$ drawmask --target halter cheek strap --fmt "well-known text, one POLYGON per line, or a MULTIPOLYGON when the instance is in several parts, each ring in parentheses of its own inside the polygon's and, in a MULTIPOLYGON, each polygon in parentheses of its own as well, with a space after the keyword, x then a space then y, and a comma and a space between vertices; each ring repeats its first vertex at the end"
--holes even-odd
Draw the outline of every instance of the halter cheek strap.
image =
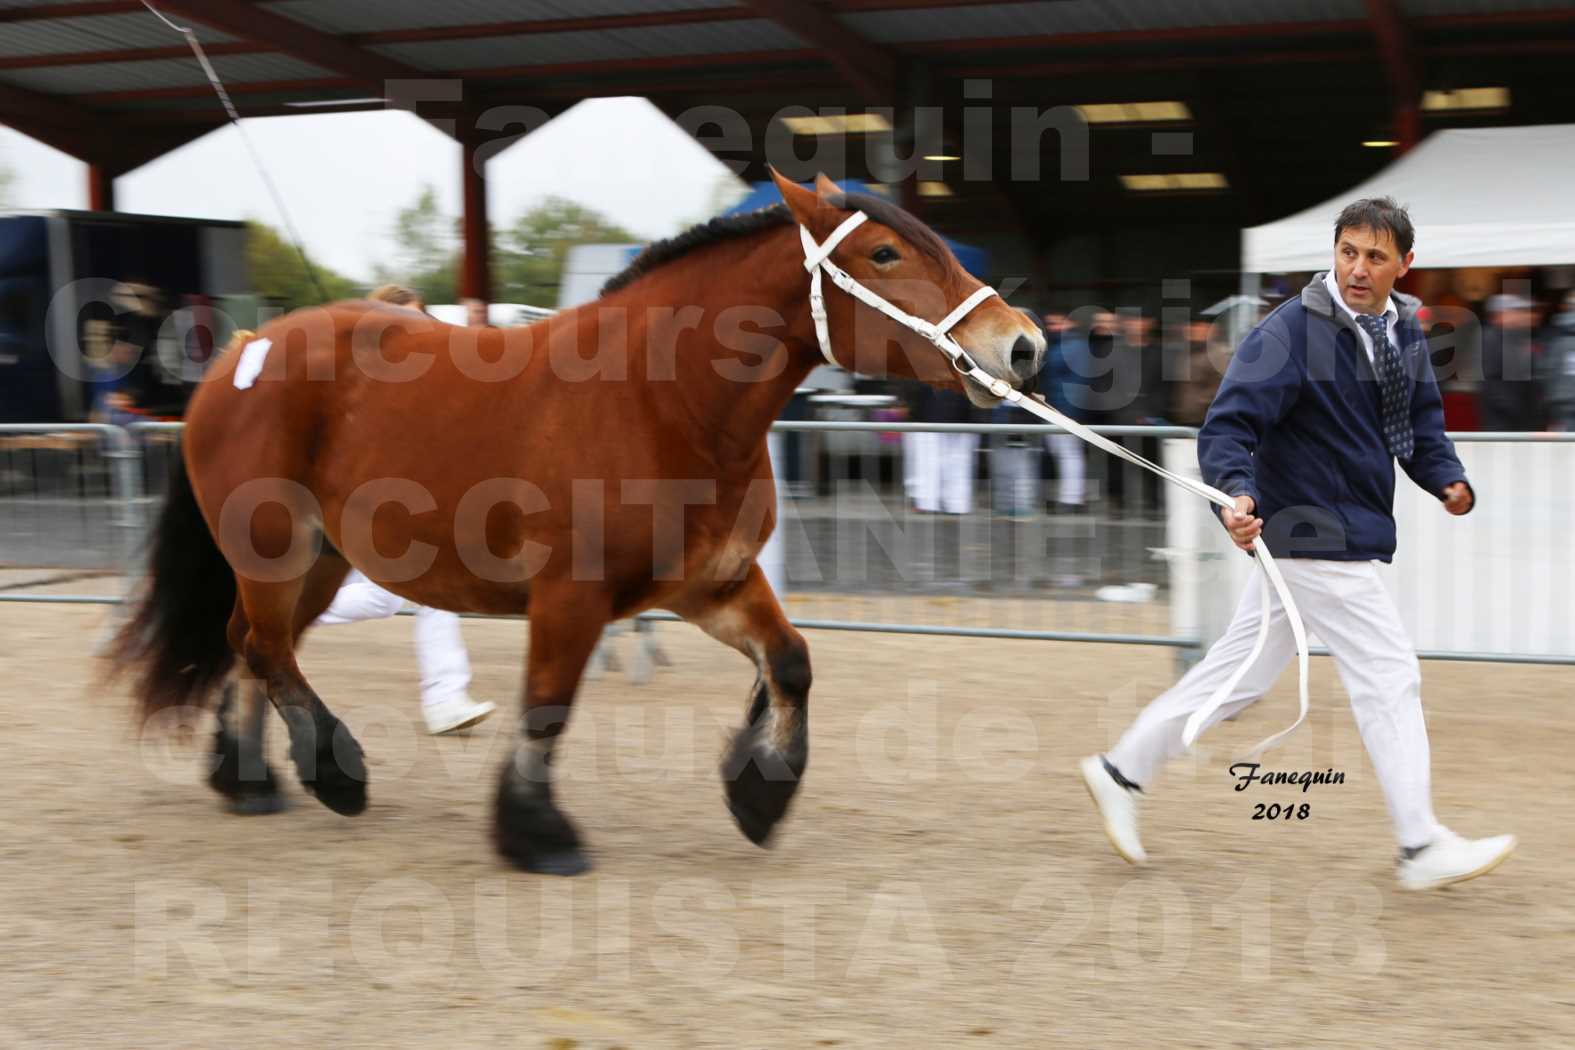
MULTIPOLYGON (((805 267, 811 276, 810 303, 818 343, 824 358, 833 366, 844 367, 833 355, 821 276, 828 275, 836 286, 854 298, 925 338, 945 353, 959 371, 966 374, 982 372, 963 347, 950 337, 949 332, 978 305, 998 293, 994 288, 982 285, 938 323, 932 323, 907 313, 867 288, 830 260, 830 256, 844 239, 868 219, 864 212, 856 212, 843 221, 823 242, 817 243, 807 227, 800 225, 801 240, 805 254, 805 267)), ((1001 398, 1009 386, 1000 380, 990 377, 984 385, 1001 398)))

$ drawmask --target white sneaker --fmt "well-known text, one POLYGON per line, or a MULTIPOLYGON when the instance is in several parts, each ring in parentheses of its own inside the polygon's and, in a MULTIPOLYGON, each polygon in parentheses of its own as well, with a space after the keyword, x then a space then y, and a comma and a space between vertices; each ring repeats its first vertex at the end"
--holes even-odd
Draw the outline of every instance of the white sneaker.
POLYGON ((1079 766, 1084 783, 1100 814, 1107 837, 1117 853, 1130 864, 1139 865, 1146 863, 1146 854, 1138 838, 1136 804, 1133 792, 1116 781, 1108 771, 1102 756, 1096 755, 1082 759, 1079 766))
POLYGON ((1415 891, 1433 889, 1475 878, 1491 871, 1506 860, 1518 844, 1514 835, 1505 835, 1472 840, 1463 838, 1452 832, 1447 832, 1411 857, 1402 857, 1398 863, 1397 881, 1402 889, 1415 891))
POLYGON ((422 701, 422 713, 430 735, 441 735, 455 732, 472 726, 486 719, 497 709, 493 702, 472 700, 467 694, 458 694, 436 701, 422 701))

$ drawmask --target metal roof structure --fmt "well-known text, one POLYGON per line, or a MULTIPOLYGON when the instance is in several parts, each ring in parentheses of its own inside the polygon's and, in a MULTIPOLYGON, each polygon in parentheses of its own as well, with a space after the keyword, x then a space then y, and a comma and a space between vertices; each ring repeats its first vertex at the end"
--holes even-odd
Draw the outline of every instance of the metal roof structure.
MULTIPOLYGON (((1135 227, 1165 225, 1183 197, 1190 221, 1239 229, 1321 200, 1381 168, 1391 151, 1362 148, 1363 139, 1394 139, 1407 147, 1433 127, 1550 123, 1574 120, 1575 7, 1545 0, 445 0, 151 0, 166 17, 195 29, 243 116, 271 116, 407 106, 475 150, 521 129, 482 126, 493 107, 529 105, 550 116, 587 97, 643 95, 675 118, 705 106, 727 106, 741 117, 748 134, 684 125, 749 179, 762 178, 768 151, 787 143, 809 164, 824 158, 829 175, 876 180, 920 135, 912 115, 925 106, 940 114, 943 155, 985 155, 988 162, 970 174, 956 161, 940 170, 941 198, 904 197, 959 230, 1015 225, 1043 237, 1098 222, 1135 227), (1061 107, 1151 101, 1180 101, 1185 120, 1090 125, 1092 165, 1080 178, 1059 129, 1026 134, 1012 123, 1061 107), (874 149, 867 136, 846 136, 840 150, 818 150, 827 138, 782 131, 786 107, 857 110, 893 106, 897 130, 874 149), (1425 92, 1486 86, 1507 88, 1507 103, 1491 109, 1428 111, 1420 103, 1425 92), (1137 194, 1122 175, 1219 172, 1223 186, 1137 194)), ((223 124, 224 112, 185 42, 135 0, 0 0, 0 121, 91 163, 96 205, 112 202, 110 179, 223 124)))

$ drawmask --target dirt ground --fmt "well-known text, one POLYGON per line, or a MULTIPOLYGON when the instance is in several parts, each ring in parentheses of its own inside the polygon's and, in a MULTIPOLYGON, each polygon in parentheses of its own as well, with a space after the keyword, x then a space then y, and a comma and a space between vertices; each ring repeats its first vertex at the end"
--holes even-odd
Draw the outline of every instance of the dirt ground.
MULTIPOLYGON (((559 799, 586 833, 597 870, 575 881, 524 876, 500 865, 486 840, 495 772, 507 753, 514 719, 499 716, 466 739, 421 734, 409 619, 327 629, 310 638, 302 662, 322 695, 367 747, 373 804, 361 818, 338 818, 304 795, 282 763, 277 720, 270 740, 295 805, 277 817, 231 818, 199 781, 200 747, 136 734, 122 696, 95 689, 89 652, 105 608, 0 605, 0 713, 6 761, 0 775, 0 1047, 516 1046, 525 1048, 1004 1046, 1575 1046, 1575 839, 1571 669, 1424 664, 1439 816, 1467 835, 1515 831, 1522 847, 1499 872, 1444 893, 1412 896, 1394 889, 1388 820, 1330 664, 1314 661, 1314 714, 1298 735, 1266 759, 1270 768, 1344 771, 1344 785, 1233 791, 1230 756, 1293 717, 1293 680, 1176 766, 1143 810, 1151 866, 1132 870, 1110 853, 1073 769, 1077 757, 1105 746, 1139 704, 1172 680, 1173 653, 1150 648, 815 633, 811 769, 774 851, 749 846, 725 814, 715 769, 725 729, 740 720, 753 671, 687 625, 657 628, 673 664, 645 687, 612 673, 585 686, 562 755, 559 799), (1307 819, 1251 820, 1255 802, 1309 804, 1307 819)), ((477 694, 513 706, 524 643, 520 624, 467 621, 477 694)))

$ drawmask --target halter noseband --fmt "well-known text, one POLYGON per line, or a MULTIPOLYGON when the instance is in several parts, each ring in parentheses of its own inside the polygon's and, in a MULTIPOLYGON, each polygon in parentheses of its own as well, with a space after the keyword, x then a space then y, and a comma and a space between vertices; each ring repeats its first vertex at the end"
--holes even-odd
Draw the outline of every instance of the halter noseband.
POLYGON ((869 217, 862 211, 852 214, 839 225, 823 243, 818 243, 802 223, 799 228, 805 255, 805 268, 811 274, 810 304, 820 350, 829 364, 844 368, 835 358, 832 350, 821 275, 827 274, 835 285, 854 298, 925 338, 945 354, 957 371, 979 382, 978 376, 984 375, 989 380, 983 383, 995 397, 1004 398, 1012 388, 1005 381, 988 376, 948 332, 983 301, 998 294, 994 287, 984 286, 976 290, 939 322, 932 323, 907 313, 867 288, 830 260, 830 255, 845 238, 869 217))

